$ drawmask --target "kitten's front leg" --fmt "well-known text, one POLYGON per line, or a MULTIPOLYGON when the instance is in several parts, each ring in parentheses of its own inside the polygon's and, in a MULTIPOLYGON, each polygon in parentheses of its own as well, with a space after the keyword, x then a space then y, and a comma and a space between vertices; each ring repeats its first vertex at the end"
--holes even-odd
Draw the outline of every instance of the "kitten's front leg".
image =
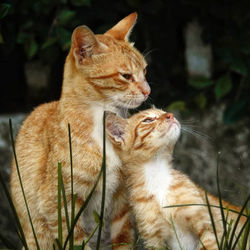
POLYGON ((133 248, 134 236, 134 232, 132 222, 132 213, 131 215, 132 210, 129 204, 124 185, 121 184, 114 196, 113 199, 113 204, 114 206, 112 219, 111 226, 111 233, 112 249, 126 250, 131 249, 133 248))
POLYGON ((133 205, 133 209, 136 219, 136 221, 139 232, 143 239, 147 249, 166 249, 166 245, 165 241, 169 234, 169 228, 166 224, 162 218, 161 212, 160 208, 153 195, 148 196, 147 194, 143 195, 142 192, 138 192, 131 195, 131 204, 133 205))

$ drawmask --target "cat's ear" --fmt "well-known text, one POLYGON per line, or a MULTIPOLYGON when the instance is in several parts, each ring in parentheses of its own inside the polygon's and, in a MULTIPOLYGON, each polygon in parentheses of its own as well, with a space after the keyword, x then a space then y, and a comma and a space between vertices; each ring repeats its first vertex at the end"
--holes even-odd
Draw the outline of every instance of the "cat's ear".
POLYGON ((127 120, 122 118, 114 113, 109 111, 106 111, 106 129, 108 137, 111 139, 114 144, 120 145, 124 143, 126 128, 127 124, 128 124, 127 120))
POLYGON ((134 12, 123 19, 114 26, 109 30, 105 33, 105 35, 109 35, 118 40, 123 40, 128 41, 129 37, 130 34, 136 22, 137 17, 137 13, 135 12, 134 12))
POLYGON ((106 46, 98 41, 95 35, 87 26, 83 25, 82 26, 78 26, 73 32, 72 37, 72 45, 71 45, 75 59, 80 63, 86 58, 87 58, 94 54, 101 53, 102 53, 102 51, 106 49, 106 46))

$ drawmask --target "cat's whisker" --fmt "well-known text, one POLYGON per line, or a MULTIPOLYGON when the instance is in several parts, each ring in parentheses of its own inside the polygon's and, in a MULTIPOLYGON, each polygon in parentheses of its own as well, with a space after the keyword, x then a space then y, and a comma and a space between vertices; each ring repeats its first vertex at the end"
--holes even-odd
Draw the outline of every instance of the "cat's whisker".
POLYGON ((158 48, 150 49, 147 51, 147 49, 142 53, 143 54, 144 58, 147 58, 147 56, 149 56, 153 52, 157 51, 157 50, 160 50, 158 48), (147 52, 146 52, 147 51, 147 52))

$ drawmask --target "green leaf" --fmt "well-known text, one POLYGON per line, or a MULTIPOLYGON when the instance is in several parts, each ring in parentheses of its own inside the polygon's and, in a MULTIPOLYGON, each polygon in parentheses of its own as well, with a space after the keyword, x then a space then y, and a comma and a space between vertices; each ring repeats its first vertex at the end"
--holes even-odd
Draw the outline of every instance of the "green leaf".
POLYGON ((206 88, 214 84, 215 83, 211 80, 207 78, 203 77, 198 77, 190 79, 189 80, 189 84, 193 87, 197 89, 201 89, 206 88))
POLYGON ((167 110, 175 110, 182 111, 186 111, 186 105, 184 101, 176 101, 172 103, 167 107, 167 110))
POLYGON ((66 50, 70 48, 71 42, 71 32, 64 28, 60 27, 57 30, 57 34, 62 50, 66 50))
POLYGON ((63 26, 64 25, 68 24, 73 18, 75 15, 75 11, 64 9, 66 10, 62 10, 59 14, 58 19, 58 24, 63 26))
POLYGON ((239 75, 247 76, 248 74, 248 68, 244 61, 242 60, 235 60, 237 61, 233 61, 231 65, 231 70, 235 72, 241 74, 239 75))
POLYGON ((232 88, 232 80, 230 74, 225 74, 216 81, 216 84, 214 89, 217 101, 218 100, 219 100, 230 92, 232 88))
POLYGON ((248 43, 243 45, 242 45, 240 49, 241 52, 247 55, 249 55, 250 53, 250 44, 248 43))
POLYGON ((57 39, 56 37, 48 37, 46 41, 45 41, 41 47, 41 49, 45 49, 49 47, 55 43, 56 43, 57 39))
POLYGON ((2 3, 4 4, 0 4, 0 19, 3 19, 9 12, 11 8, 11 5, 6 3, 2 3))
POLYGON ((96 223, 99 224, 100 224, 100 217, 96 210, 94 210, 93 213, 94 218, 96 223))
POLYGON ((91 6, 91 0, 71 0, 72 5, 73 5, 77 7, 82 6, 91 6))
POLYGON ((27 56, 29 60, 30 59, 33 58, 37 52, 38 50, 38 45, 33 37, 30 37, 24 44, 24 48, 27 56))
POLYGON ((204 109, 205 108, 207 103, 207 99, 205 95, 201 93, 200 95, 199 93, 199 95, 195 97, 195 101, 198 106, 200 109, 204 109))
POLYGON ((0 44, 3 44, 4 43, 4 39, 3 38, 2 33, 0 33, 0 44))
POLYGON ((247 113, 246 110, 249 103, 249 99, 247 98, 242 98, 237 101, 229 105, 224 112, 223 116, 223 120, 225 124, 231 124, 237 121, 238 121, 247 113))
POLYGON ((73 249, 76 250, 82 250, 83 249, 81 245, 77 245, 76 247, 75 245, 73 249))

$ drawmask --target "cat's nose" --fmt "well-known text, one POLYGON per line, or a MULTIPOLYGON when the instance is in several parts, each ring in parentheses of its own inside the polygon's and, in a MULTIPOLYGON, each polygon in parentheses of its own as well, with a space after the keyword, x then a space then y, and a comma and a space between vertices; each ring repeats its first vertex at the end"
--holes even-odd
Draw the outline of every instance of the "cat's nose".
POLYGON ((146 97, 148 97, 151 91, 150 87, 147 81, 143 81, 142 85, 141 86, 141 90, 142 94, 146 97))

